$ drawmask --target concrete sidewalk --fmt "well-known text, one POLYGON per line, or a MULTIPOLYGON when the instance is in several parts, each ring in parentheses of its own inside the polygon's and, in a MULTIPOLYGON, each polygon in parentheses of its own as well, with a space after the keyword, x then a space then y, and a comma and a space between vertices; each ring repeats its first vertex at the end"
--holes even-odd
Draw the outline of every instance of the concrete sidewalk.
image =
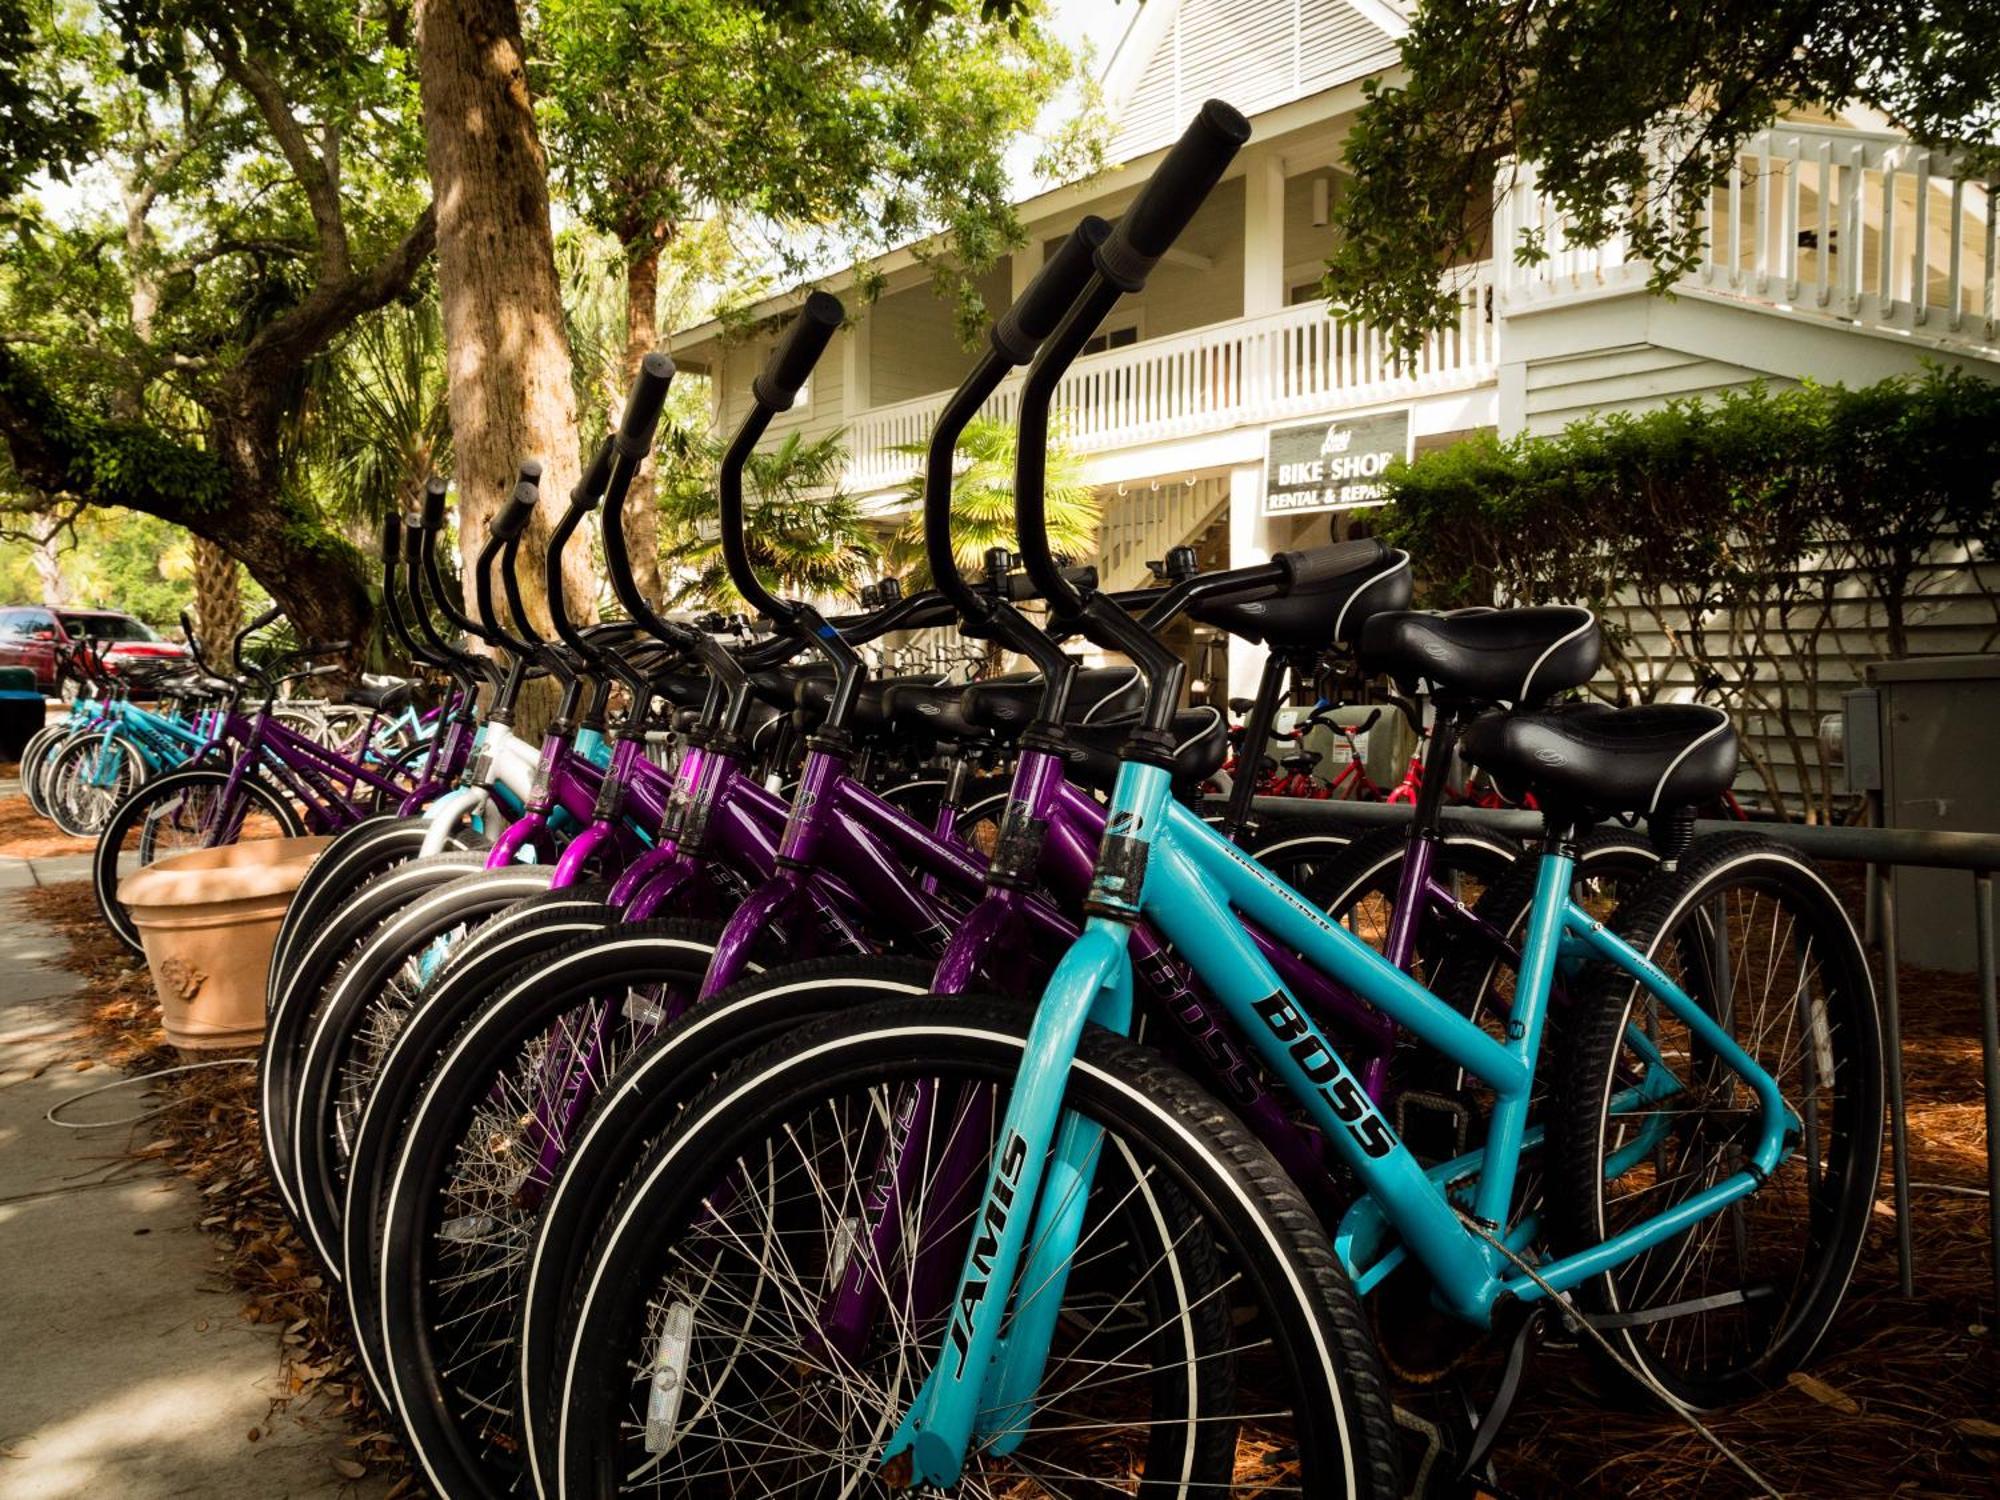
MULTIPOLYGON (((280 1377, 279 1328, 247 1324, 238 1315, 242 1300, 222 1279, 215 1245, 200 1231, 197 1193, 156 1165, 118 1160, 131 1137, 127 1127, 85 1132, 58 1129, 42 1117, 52 1104, 121 1075, 101 1066, 77 1073, 67 1062, 80 1015, 75 977, 52 967, 64 940, 28 917, 19 889, 88 875, 88 856, 40 861, 0 859, 0 1500, 62 1500, 83 1496, 174 1497, 380 1496, 387 1480, 345 1481, 333 1466, 348 1453, 341 1421, 269 1411, 280 1377)), ((92 1101, 79 1112, 122 1116, 142 1108, 146 1096, 135 1088, 92 1101)))

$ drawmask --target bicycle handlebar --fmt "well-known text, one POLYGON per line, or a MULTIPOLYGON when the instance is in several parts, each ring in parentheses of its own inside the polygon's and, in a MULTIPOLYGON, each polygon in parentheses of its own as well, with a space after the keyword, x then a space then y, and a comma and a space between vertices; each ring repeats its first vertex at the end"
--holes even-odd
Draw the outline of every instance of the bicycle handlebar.
POLYGON ((1139 291, 1162 255, 1182 233, 1252 133, 1249 123, 1240 113, 1221 100, 1207 100, 1095 256, 1099 272, 1126 293, 1139 291))
POLYGON ((845 317, 844 307, 836 297, 818 290, 810 294, 784 336, 751 384, 754 398, 777 413, 788 409, 845 317))

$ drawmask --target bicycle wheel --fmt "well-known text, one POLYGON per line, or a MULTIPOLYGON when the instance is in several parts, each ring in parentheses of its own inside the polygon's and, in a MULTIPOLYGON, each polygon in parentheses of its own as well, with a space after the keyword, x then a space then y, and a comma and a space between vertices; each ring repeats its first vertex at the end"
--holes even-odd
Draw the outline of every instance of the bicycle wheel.
MULTIPOLYGON (((1715 1408, 1770 1387, 1805 1361, 1830 1325, 1848 1284, 1872 1210, 1881 1150, 1883 1057, 1870 975, 1863 951, 1835 895, 1805 858, 1758 836, 1714 839, 1642 892, 1617 921, 1622 936, 1661 967, 1773 1077, 1802 1126, 1788 1156, 1758 1190, 1578 1288, 1579 1299, 1640 1380, 1688 1407, 1715 1408)), ((1757 1109, 1747 1087, 1632 978, 1603 966, 1593 969, 1565 1035, 1555 1120, 1558 1244, 1580 1250, 1677 1205, 1743 1168, 1756 1133, 1757 1109), (1670 1070, 1670 1093, 1640 1094, 1661 1069, 1670 1070)))
POLYGON ((376 875, 417 856, 426 830, 419 821, 379 814, 362 820, 336 835, 309 866, 288 907, 275 940, 267 982, 267 1009, 273 1006, 295 958, 294 949, 328 920, 336 909, 376 875))
POLYGON ((687 1104, 727 1066, 811 1021, 886 999, 920 997, 931 990, 936 965, 923 958, 841 958, 803 960, 743 981, 705 1002, 645 1045, 596 1100, 570 1146, 535 1223, 521 1301, 519 1397, 529 1465, 538 1469, 537 1490, 551 1493, 556 1482, 549 1461, 554 1439, 554 1414, 541 1398, 563 1351, 570 1291, 582 1273, 585 1256, 622 1189, 687 1104))
POLYGON ((581 940, 522 974, 476 1010, 432 1067, 400 1134, 402 1144, 386 1187, 372 1320, 358 1272, 348 1298, 358 1326, 373 1326, 405 1431, 439 1493, 508 1493, 527 1489, 515 1388, 519 1304, 533 1224, 585 1108, 674 1013, 693 1001, 712 957, 720 923, 646 922, 581 940))
POLYGON ((386 923, 432 889, 479 870, 478 855, 446 854, 405 861, 374 877, 351 898, 328 913, 323 923, 301 937, 268 1011, 257 1073, 259 1129, 267 1167, 285 1205, 304 1232, 296 1174, 293 1129, 294 1111, 304 1051, 325 992, 337 979, 343 963, 386 923))
POLYGON ((49 813, 59 828, 72 837, 92 837, 101 831, 113 811, 147 779, 148 769, 143 750, 130 738, 114 731, 99 731, 76 738, 53 754, 46 770, 49 813))
POLYGON ((1358 840, 1367 836, 1372 826, 1340 818, 1337 813, 1326 816, 1298 816, 1253 814, 1240 841, 1263 866, 1302 893, 1358 840))
MULTIPOLYGON (((958 997, 887 1003, 814 1027, 747 1060, 689 1107, 607 1223, 577 1293, 573 1338, 559 1376, 558 1494, 878 1493, 880 1452, 942 1345, 951 1296, 1007 1090, 1022 1063, 1030 1007, 958 997), (859 1239, 879 1155, 906 1091, 922 1083, 934 1091, 936 1129, 900 1148, 915 1173, 888 1256, 859 1239), (818 1313, 850 1271, 876 1284, 885 1312, 858 1353, 837 1352, 820 1334, 818 1313)), ((1382 1378, 1352 1294, 1314 1217, 1273 1162, 1212 1098, 1155 1055, 1122 1039, 1090 1032, 1068 1079, 1065 1107, 1104 1132, 1042 1379, 1017 1448, 968 1456, 965 1492, 1027 1497, 1093 1491, 1163 1495, 1302 1493, 1318 1497, 1398 1494, 1396 1442, 1382 1378)))
POLYGON ((34 733, 23 748, 18 767, 18 776, 24 796, 37 815, 46 818, 51 816, 43 791, 43 775, 50 755, 58 750, 77 727, 66 721, 60 724, 46 725, 34 733))
MULTIPOLYGON (((1351 842, 1342 852, 1318 865, 1300 893, 1379 951, 1386 945, 1408 847, 1407 828, 1380 828, 1351 842)), ((1512 839, 1472 824, 1448 818, 1441 820, 1430 873, 1461 904, 1471 906, 1484 891, 1499 883, 1520 858, 1520 846, 1512 839)), ((1418 928, 1412 971, 1421 978, 1435 970, 1450 934, 1438 922, 1425 921, 1418 928)))
POLYGON ((290 1090, 292 1163, 298 1197, 296 1205, 308 1236, 335 1277, 344 1277, 340 1231, 346 1160, 354 1131, 384 1055, 424 989, 425 980, 480 923, 518 901, 547 888, 550 867, 522 866, 463 875, 399 908, 350 951, 315 1007, 290 1090))
POLYGON ((92 867, 93 888, 101 912, 117 937, 135 953, 142 951, 137 929, 116 894, 121 876, 177 852, 254 839, 302 835, 305 823, 291 803, 254 777, 241 779, 236 799, 225 797, 229 772, 199 767, 172 772, 145 783, 112 812, 99 836, 92 867))

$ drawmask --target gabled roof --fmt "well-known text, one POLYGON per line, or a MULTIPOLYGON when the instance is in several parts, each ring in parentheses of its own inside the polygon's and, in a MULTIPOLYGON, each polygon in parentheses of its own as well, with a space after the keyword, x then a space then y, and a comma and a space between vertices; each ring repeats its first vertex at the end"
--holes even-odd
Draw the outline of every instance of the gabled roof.
POLYGON ((1107 68, 1104 85, 1106 110, 1116 123, 1107 158, 1113 162, 1127 162, 1170 143, 1205 99, 1219 97, 1252 116, 1393 65, 1407 22, 1394 0, 1148 0, 1107 68))

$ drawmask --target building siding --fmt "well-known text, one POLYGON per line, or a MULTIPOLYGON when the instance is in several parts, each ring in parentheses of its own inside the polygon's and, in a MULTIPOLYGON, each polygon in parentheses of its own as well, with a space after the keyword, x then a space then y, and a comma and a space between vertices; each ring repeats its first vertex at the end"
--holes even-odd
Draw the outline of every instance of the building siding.
POLYGON ((1390 66, 1396 61, 1396 42, 1375 22, 1341 0, 1185 0, 1138 78, 1122 110, 1110 152, 1111 160, 1131 160, 1172 143, 1203 100, 1220 97, 1250 116, 1390 66))

